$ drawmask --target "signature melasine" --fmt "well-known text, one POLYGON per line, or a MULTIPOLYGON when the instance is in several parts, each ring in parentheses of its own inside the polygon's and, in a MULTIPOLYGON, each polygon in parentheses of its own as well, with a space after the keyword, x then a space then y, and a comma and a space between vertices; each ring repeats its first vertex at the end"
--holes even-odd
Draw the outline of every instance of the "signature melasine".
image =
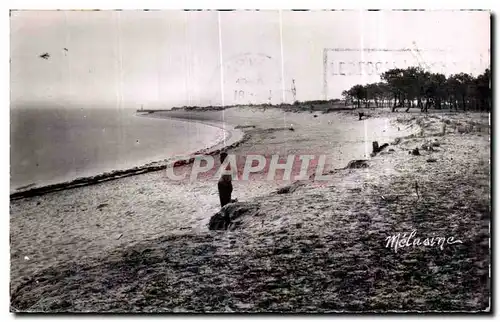
POLYGON ((405 233, 399 233, 389 236, 386 239, 387 242, 385 248, 393 248, 395 253, 399 248, 410 247, 438 247, 443 251, 445 244, 448 245, 459 243, 462 244, 462 241, 452 236, 448 237, 437 237, 435 236, 423 238, 416 237, 418 231, 414 230, 409 234, 405 233))

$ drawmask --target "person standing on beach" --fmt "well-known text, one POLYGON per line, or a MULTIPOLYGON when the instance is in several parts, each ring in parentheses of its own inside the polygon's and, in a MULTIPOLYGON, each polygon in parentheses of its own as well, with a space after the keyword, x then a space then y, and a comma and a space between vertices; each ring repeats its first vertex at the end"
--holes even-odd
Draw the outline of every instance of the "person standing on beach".
MULTIPOLYGON (((222 207, 231 202, 231 195, 233 190, 232 181, 232 174, 228 173, 229 172, 226 170, 231 170, 230 165, 228 165, 225 170, 227 171, 222 171, 222 173, 221 177, 218 182, 218 189, 221 206, 222 207)), ((227 156, 227 153, 223 152, 220 154, 220 158, 221 166, 223 163, 227 156)))

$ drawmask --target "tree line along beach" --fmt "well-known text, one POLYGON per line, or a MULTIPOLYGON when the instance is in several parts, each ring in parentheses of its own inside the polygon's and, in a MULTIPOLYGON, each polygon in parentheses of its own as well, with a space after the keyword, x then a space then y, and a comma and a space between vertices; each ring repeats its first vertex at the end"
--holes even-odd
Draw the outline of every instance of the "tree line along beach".
MULTIPOLYGON (((489 306, 490 130, 488 113, 451 111, 447 108, 424 113, 414 110, 392 113, 390 108, 346 108, 343 101, 318 101, 276 106, 263 105, 220 108, 187 108, 170 111, 152 111, 147 117, 172 118, 219 124, 236 133, 228 151, 237 155, 260 154, 329 154, 326 169, 333 178, 320 186, 312 180, 304 180, 290 189, 294 182, 259 180, 234 182, 234 197, 239 200, 223 208, 232 219, 231 230, 208 230, 211 218, 220 211, 216 184, 210 181, 176 182, 167 179, 164 171, 156 171, 10 201, 11 284, 11 311, 48 312, 310 312, 394 310, 409 311, 445 310, 458 311, 483 311, 489 306), (386 247, 387 237, 399 233, 411 233, 416 228, 422 235, 453 236, 463 242, 440 248, 402 248, 397 253, 386 247), (389 146, 370 157, 373 141, 389 146), (364 167, 346 167, 353 160, 363 160, 364 167)), ((218 152, 225 147, 219 145, 210 150, 218 152)))

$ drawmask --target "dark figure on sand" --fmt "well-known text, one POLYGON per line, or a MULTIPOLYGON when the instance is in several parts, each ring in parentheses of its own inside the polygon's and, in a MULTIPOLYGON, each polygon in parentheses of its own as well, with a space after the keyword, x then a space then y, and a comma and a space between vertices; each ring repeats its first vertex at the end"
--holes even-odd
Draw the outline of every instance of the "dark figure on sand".
MULTIPOLYGON (((232 175, 227 173, 227 171, 225 173, 223 172, 218 182, 218 189, 221 206, 222 207, 231 202, 231 197, 232 191, 233 189, 231 179, 232 181, 232 175)), ((227 153, 224 152, 220 154, 220 159, 221 165, 227 157, 227 153)), ((226 170, 231 170, 229 169, 224 169, 226 170)))

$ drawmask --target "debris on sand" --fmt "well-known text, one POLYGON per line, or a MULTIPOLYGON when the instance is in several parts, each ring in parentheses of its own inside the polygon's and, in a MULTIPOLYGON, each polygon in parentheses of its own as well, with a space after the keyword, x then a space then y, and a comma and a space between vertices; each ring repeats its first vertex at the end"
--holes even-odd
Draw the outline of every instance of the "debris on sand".
POLYGON ((421 154, 420 153, 418 147, 414 149, 410 151, 409 150, 409 154, 417 156, 421 154))
POLYGON ((222 209, 211 217, 209 223, 209 230, 231 230, 237 227, 241 224, 241 217, 249 215, 255 215, 259 209, 258 204, 255 203, 241 202, 226 204, 222 209))
POLYGON ((253 125, 239 125, 235 126, 235 129, 243 129, 250 128, 254 128, 257 126, 253 125))
POLYGON ((380 195, 381 199, 385 202, 385 204, 393 203, 397 201, 399 201, 398 200, 400 196, 398 195, 385 195, 387 196, 380 195))
POLYGON ((304 183, 300 181, 296 181, 290 185, 283 187, 277 190, 277 194, 285 194, 292 193, 299 187, 304 185, 304 183))
POLYGON ((425 161, 429 163, 437 162, 437 159, 435 158, 430 158, 425 161))
POLYGON ((378 152, 382 151, 382 150, 388 146, 390 145, 388 143, 384 143, 381 147, 380 145, 378 152))
POLYGON ((397 145, 403 140, 399 137, 397 138, 390 144, 395 145, 397 145))
POLYGON ((434 150, 432 146, 430 145, 426 145, 425 143, 420 147, 424 150, 425 150, 433 152, 434 150))
POLYGON ((377 141, 373 141, 372 144, 372 154, 371 152, 370 156, 373 157, 378 153, 380 152, 390 144, 386 143, 381 146, 380 147, 377 141))
POLYGON ((421 147, 423 150, 432 151, 437 151, 433 148, 435 147, 439 147, 440 145, 440 143, 436 141, 433 142, 429 141, 425 141, 421 146, 421 147))
MULTIPOLYGON (((443 123, 441 131, 441 136, 444 136, 446 133, 446 123, 443 123)), ((445 120, 448 121, 450 120, 445 120)))
POLYGON ((99 204, 96 208, 98 210, 100 210, 105 207, 109 205, 106 203, 101 203, 103 204, 99 204))
POLYGON ((369 166, 368 161, 366 160, 351 160, 346 167, 343 168, 346 169, 351 169, 364 168, 368 168, 369 166))

